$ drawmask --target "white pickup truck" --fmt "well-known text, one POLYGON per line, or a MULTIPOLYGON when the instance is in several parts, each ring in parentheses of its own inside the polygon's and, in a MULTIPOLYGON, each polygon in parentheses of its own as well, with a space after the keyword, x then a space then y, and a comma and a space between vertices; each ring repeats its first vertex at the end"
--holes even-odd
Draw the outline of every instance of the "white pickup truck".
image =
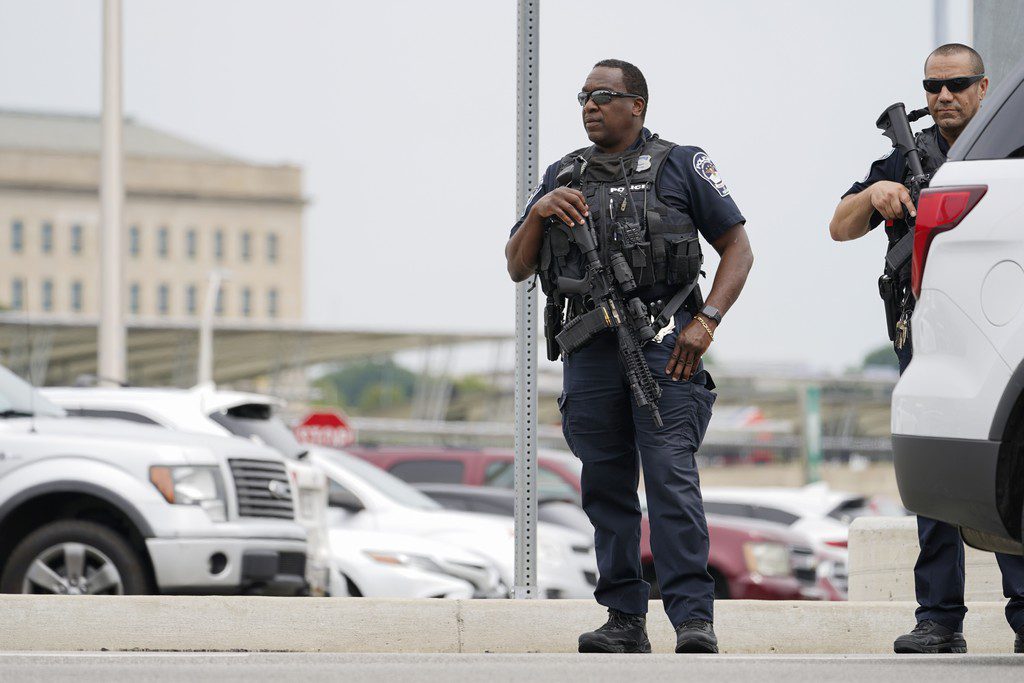
POLYGON ((252 593, 290 595, 305 593, 306 532, 294 520, 292 497, 284 461, 274 450, 238 439, 174 433, 157 427, 129 424, 121 420, 98 420, 70 417, 20 378, 0 366, 0 593, 135 594, 162 593, 211 594, 252 593))

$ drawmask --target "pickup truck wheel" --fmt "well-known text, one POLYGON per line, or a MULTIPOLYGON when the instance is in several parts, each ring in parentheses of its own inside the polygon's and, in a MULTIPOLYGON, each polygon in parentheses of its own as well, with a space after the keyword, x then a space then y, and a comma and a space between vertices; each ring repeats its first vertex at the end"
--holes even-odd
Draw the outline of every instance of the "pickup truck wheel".
POLYGON ((94 522, 65 520, 51 523, 31 533, 16 546, 0 579, 0 592, 7 593, 78 595, 94 594, 99 595, 146 594, 151 592, 144 566, 137 553, 121 535, 94 522))

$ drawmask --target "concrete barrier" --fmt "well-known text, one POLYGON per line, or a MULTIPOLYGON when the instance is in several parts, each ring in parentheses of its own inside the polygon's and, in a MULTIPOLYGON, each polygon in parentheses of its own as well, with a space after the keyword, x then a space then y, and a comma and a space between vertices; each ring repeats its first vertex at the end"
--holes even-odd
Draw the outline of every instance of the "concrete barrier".
MULTIPOLYGON (((516 601, 392 600, 349 598, 295 598, 145 596, 118 597, 2 595, 0 601, 0 651, 234 651, 472 653, 575 652, 578 634, 602 624, 606 615, 604 609, 589 600, 516 601)), ((877 654, 890 652, 893 639, 913 626, 913 602, 818 603, 814 602, 721 601, 716 604, 716 628, 724 654, 877 654)), ((1013 635, 1004 621, 1002 603, 972 604, 964 627, 971 653, 1012 652, 1013 635)), ((655 652, 673 651, 675 636, 659 603, 652 603, 648 626, 655 652)))
MULTIPOLYGON (((849 600, 854 601, 915 601, 913 570, 919 551, 915 516, 890 518, 886 517, 865 517, 854 520, 849 533, 849 600)), ((972 602, 1003 601, 1001 576, 994 554, 966 547, 965 561, 966 577, 965 598, 970 608, 972 602)))

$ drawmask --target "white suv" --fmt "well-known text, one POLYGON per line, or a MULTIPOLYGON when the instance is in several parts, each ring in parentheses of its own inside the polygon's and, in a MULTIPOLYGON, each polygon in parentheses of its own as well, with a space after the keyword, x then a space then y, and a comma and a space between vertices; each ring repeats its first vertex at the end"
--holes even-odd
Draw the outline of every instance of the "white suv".
POLYGON ((190 389, 130 387, 57 387, 40 389, 40 393, 72 415, 87 418, 117 419, 163 427, 174 431, 242 438, 271 447, 284 457, 291 480, 295 503, 295 519, 306 529, 307 541, 306 577, 312 596, 345 596, 345 584, 335 570, 331 571, 331 551, 326 522, 327 504, 327 482, 324 474, 304 460, 305 450, 296 442, 287 426, 272 414, 284 404, 270 397, 240 392, 219 390, 213 384, 203 384, 190 389))
POLYGON ((1024 505, 1024 64, 990 96, 950 151, 948 158, 919 200, 911 282, 918 301, 912 320, 914 359, 894 390, 892 418, 894 460, 903 503, 914 512, 960 526, 965 541, 979 548, 1021 554, 1022 512, 1024 505))
POLYGON ((152 426, 70 417, 21 379, 0 366, 0 593, 115 594, 175 593, 204 594, 260 593, 293 595, 305 592, 305 532, 295 521, 285 462, 273 449, 235 438, 177 434, 152 426))

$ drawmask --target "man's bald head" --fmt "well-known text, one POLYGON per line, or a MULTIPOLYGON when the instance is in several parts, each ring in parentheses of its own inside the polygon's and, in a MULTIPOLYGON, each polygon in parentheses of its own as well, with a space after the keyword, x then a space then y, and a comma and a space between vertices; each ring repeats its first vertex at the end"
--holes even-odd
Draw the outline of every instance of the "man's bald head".
POLYGON ((949 43, 938 47, 930 53, 924 65, 925 71, 927 74, 928 64, 933 57, 948 57, 958 55, 966 55, 970 64, 971 75, 979 75, 984 73, 985 69, 982 57, 977 51, 966 45, 959 43, 949 43))

